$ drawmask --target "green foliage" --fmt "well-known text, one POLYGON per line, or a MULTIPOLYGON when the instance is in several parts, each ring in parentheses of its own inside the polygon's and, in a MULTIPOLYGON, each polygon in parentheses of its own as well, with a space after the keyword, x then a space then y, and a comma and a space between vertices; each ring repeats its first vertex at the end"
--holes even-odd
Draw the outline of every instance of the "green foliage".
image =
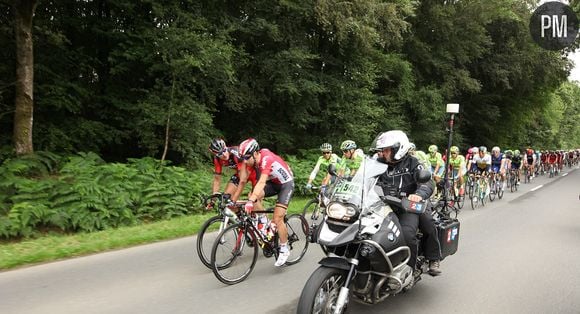
POLYGON ((36 236, 43 232, 60 230, 60 232, 89 232, 174 217, 199 211, 199 197, 209 185, 209 173, 188 171, 183 168, 161 165, 159 161, 152 158, 132 159, 126 164, 114 163, 106 163, 95 153, 86 153, 66 158, 47 153, 38 153, 21 159, 7 160, 0 168, 0 237, 6 238, 36 236))

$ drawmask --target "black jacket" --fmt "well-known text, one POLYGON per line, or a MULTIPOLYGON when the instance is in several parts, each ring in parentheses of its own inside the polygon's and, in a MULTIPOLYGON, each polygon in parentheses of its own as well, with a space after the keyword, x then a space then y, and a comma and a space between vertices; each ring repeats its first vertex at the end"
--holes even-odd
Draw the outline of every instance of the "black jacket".
MULTIPOLYGON (((407 155, 399 162, 395 164, 388 164, 389 167, 386 172, 379 177, 378 183, 383 189, 384 194, 399 197, 402 191, 405 195, 416 194, 420 196, 425 200, 429 198, 433 192, 433 185, 431 181, 421 184, 417 182, 417 179, 419 170, 423 170, 423 166, 421 164, 415 157, 407 155)), ((385 159, 378 159, 379 162, 386 163, 385 159)))

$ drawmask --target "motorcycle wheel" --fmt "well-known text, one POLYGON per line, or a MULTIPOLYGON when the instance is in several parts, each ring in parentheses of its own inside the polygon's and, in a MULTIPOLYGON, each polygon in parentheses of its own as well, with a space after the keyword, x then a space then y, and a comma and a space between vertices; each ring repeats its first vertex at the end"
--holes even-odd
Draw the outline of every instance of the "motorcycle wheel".
MULTIPOLYGON (((344 270, 321 266, 315 270, 306 283, 300 297, 297 308, 297 314, 322 313, 333 313, 335 309, 337 300, 341 287, 344 285, 348 272, 344 270)), ((340 313, 348 313, 347 311, 348 301, 340 313)))

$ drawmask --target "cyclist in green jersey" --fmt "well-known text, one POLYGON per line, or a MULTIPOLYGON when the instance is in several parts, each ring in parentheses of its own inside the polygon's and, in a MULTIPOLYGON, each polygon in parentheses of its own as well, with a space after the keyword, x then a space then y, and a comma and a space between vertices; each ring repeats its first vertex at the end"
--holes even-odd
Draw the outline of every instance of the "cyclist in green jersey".
POLYGON ((424 152, 420 150, 416 150, 416 146, 414 143, 410 143, 409 155, 410 154, 417 158, 425 170, 431 171, 431 165, 429 161, 428 155, 424 152))
POLYGON ((306 185, 306 189, 312 189, 312 183, 315 179, 317 174, 321 169, 325 175, 321 184, 321 190, 325 190, 326 186, 331 180, 331 175, 327 173, 328 167, 332 164, 336 165, 340 162, 340 158, 336 154, 332 153, 332 145, 328 143, 323 143, 320 147, 321 152, 322 156, 319 157, 317 162, 309 177, 308 182, 306 185))
POLYGON ((343 153, 338 169, 338 176, 348 176, 352 177, 356 172, 359 168, 361 164, 364 157, 360 150, 357 150, 357 146, 355 142, 351 140, 347 140, 341 143, 340 149, 341 149, 343 153))
POLYGON ((443 174, 444 170, 444 166, 445 164, 443 161, 441 153, 438 152, 438 149, 436 145, 430 145, 428 149, 429 151, 429 156, 428 154, 430 165, 431 163, 431 172, 433 173, 436 183, 439 183, 443 174))
POLYGON ((452 170, 453 178, 459 182, 460 189, 459 190, 459 195, 462 195, 464 191, 464 176, 466 172, 466 164, 465 157, 459 154, 459 148, 456 146, 452 146, 450 149, 450 154, 449 165, 452 170))

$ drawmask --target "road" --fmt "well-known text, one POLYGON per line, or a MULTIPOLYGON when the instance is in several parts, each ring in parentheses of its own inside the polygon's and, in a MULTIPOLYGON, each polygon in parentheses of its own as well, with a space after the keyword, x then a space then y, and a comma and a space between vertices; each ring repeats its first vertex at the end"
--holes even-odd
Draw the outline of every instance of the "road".
MULTIPOLYGON (((580 171, 567 169, 565 175, 553 179, 538 177, 515 193, 506 192, 504 198, 472 211, 468 204, 460 215, 461 227, 459 251, 442 262, 443 275, 435 278, 426 275, 411 292, 393 297, 378 305, 370 306, 354 303, 349 307, 353 313, 580 313, 580 171)), ((14 270, 0 273, 0 313, 237 313, 294 313, 298 299, 304 284, 322 256, 321 249, 311 246, 303 261, 296 265, 279 269, 273 266, 274 260, 261 257, 250 277, 238 285, 228 286, 221 283, 199 261, 195 252, 194 237, 180 239, 14 270)))

